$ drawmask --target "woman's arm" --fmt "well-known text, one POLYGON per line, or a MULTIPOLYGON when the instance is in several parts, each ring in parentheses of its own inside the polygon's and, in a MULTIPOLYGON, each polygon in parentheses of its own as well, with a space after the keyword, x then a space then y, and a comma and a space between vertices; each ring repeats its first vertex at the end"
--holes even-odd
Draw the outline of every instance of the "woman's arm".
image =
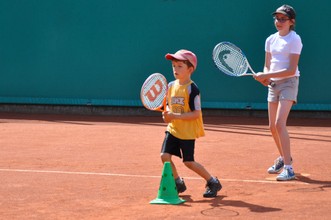
POLYGON ((283 77, 293 76, 295 74, 298 64, 300 56, 300 54, 290 54, 290 63, 288 68, 287 69, 283 69, 278 71, 270 72, 270 64, 271 54, 267 52, 266 53, 265 64, 264 68, 264 72, 260 72, 255 75, 254 76, 255 79, 261 82, 265 81, 266 80, 270 80, 270 78, 274 78, 283 77))

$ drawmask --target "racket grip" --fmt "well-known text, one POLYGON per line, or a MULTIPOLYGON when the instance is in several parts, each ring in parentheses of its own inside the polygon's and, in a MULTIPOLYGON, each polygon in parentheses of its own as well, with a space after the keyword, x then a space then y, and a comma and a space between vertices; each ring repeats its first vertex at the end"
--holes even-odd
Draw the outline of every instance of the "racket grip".
POLYGON ((166 97, 165 97, 162 104, 163 105, 161 109, 162 109, 162 112, 165 112, 167 109, 167 102, 166 97))
POLYGON ((277 84, 273 81, 270 81, 269 86, 271 87, 273 87, 277 84))

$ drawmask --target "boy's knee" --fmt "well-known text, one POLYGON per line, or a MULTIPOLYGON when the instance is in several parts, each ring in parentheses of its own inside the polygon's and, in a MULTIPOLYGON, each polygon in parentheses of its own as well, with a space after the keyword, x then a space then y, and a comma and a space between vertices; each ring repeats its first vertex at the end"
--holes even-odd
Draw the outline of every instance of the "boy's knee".
POLYGON ((170 161, 171 157, 171 155, 167 153, 161 153, 160 157, 161 157, 162 162, 165 162, 170 161))

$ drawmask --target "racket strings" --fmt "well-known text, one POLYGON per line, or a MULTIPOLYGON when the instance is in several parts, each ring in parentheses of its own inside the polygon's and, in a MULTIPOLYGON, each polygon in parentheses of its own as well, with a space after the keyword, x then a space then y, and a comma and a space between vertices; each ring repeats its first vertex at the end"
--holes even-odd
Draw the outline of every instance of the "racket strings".
POLYGON ((240 49, 233 45, 225 42, 219 44, 214 48, 213 57, 215 64, 220 70, 229 75, 234 76, 239 76, 247 72, 248 68, 248 66, 246 62, 246 57, 245 57, 240 49))
POLYGON ((152 74, 145 82, 142 87, 141 95, 141 99, 145 107, 153 110, 163 106, 163 102, 167 92, 167 82, 165 78, 162 74, 152 74))

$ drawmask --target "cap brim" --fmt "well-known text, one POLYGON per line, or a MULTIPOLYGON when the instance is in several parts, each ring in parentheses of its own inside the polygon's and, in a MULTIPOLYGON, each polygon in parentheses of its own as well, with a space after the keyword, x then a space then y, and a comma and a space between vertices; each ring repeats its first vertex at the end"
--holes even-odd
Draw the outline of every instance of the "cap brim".
POLYGON ((278 14, 282 14, 288 16, 288 14, 286 12, 282 11, 274 11, 276 12, 272 13, 272 15, 278 14))
POLYGON ((174 54, 169 54, 169 53, 165 55, 165 58, 169 60, 175 59, 180 60, 186 60, 186 58, 182 56, 177 54, 178 55, 174 54))
POLYGON ((276 11, 272 13, 273 17, 275 14, 282 14, 287 16, 290 17, 289 14, 285 13, 287 12, 281 11, 276 11))

